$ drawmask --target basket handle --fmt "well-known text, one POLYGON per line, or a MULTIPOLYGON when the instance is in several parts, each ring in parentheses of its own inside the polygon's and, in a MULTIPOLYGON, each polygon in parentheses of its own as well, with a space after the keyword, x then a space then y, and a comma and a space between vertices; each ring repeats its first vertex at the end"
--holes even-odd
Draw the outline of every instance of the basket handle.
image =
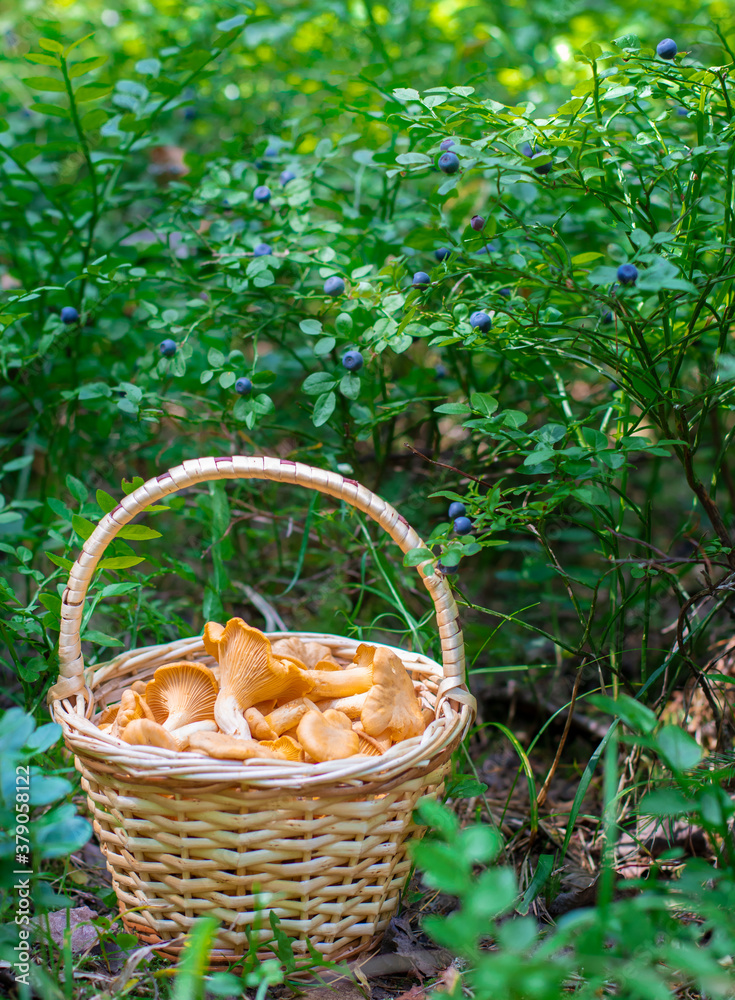
MULTIPOLYGON (((116 508, 104 516, 84 544, 80 555, 72 568, 62 600, 59 648, 60 674, 58 682, 50 689, 47 697, 49 704, 74 697, 88 699, 91 706, 94 698, 85 683, 80 631, 87 589, 101 556, 120 529, 148 507, 172 493, 201 482, 229 479, 262 479, 304 486, 348 502, 374 519, 404 552, 424 545, 417 533, 391 505, 355 481, 322 469, 276 458, 233 456, 190 460, 145 483, 120 501, 116 508)), ((438 688, 438 700, 448 699, 474 708, 476 703, 464 684, 464 645, 457 607, 449 586, 443 576, 435 572, 430 560, 416 567, 434 602, 441 643, 444 678, 438 688)))

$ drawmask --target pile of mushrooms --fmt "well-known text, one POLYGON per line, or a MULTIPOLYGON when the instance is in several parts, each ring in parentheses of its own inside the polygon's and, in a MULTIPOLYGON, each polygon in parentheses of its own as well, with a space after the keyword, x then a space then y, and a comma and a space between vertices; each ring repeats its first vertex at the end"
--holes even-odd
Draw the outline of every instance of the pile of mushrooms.
POLYGON ((207 622, 203 637, 205 650, 217 662, 216 672, 200 662, 181 661, 159 667, 149 682, 136 681, 124 692, 119 703, 105 709, 96 721, 100 729, 133 745, 146 745, 234 760, 257 758, 319 762, 361 755, 380 755, 397 742, 420 735, 435 715, 430 707, 422 707, 412 680, 398 656, 389 649, 360 644, 351 663, 341 666, 326 645, 293 637, 271 641, 263 633, 235 617, 223 625, 207 622))

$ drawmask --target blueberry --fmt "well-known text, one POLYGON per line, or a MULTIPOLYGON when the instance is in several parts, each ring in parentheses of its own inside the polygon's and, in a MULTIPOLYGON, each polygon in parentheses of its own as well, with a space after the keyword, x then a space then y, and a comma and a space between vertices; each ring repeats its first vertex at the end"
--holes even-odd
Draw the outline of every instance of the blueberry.
POLYGON ((454 519, 454 531, 460 535, 466 535, 472 531, 472 521, 467 517, 461 516, 454 519))
POLYGON ((604 325, 608 325, 612 323, 614 319, 614 314, 608 310, 603 314, 602 318, 602 322, 604 325))
POLYGON ((531 158, 534 154, 534 147, 528 142, 524 142, 520 148, 520 152, 524 157, 531 158))
POLYGON ((430 276, 425 272, 419 271, 414 274, 412 281, 412 286, 415 288, 425 288, 429 286, 431 281, 430 276))
POLYGON ((464 517, 466 513, 466 508, 463 503, 455 501, 451 503, 448 509, 448 517, 453 520, 460 517, 464 517))
POLYGON ((445 365, 439 363, 435 369, 436 377, 439 379, 446 378, 448 373, 445 365))
POLYGON ((190 106, 184 109, 184 119, 188 121, 195 120, 197 117, 197 112, 195 108, 190 106))
POLYGON ((61 308, 60 317, 63 322, 67 324, 76 323, 79 319, 79 314, 76 308, 70 306, 66 306, 61 308))
MULTIPOLYGON (((540 165, 533 168, 534 172, 540 175, 545 175, 551 172, 553 166, 550 160, 549 162, 540 165)), ((548 154, 541 152, 537 152, 530 158, 533 160, 548 154)))
POLYGON ((488 243, 488 244, 475 252, 475 255, 484 255, 492 253, 497 252, 497 248, 496 244, 492 243, 488 243))
POLYGON ((486 332, 490 330, 492 326, 492 319, 485 311, 474 311, 470 317, 470 325, 474 328, 476 328, 483 332, 486 332))
POLYGON ((274 157, 278 155, 279 150, 277 146, 269 144, 266 149, 264 153, 265 157, 274 157))
POLYGON ((508 288, 503 288, 501 289, 500 289, 498 294, 504 298, 506 298, 506 299, 511 297, 511 290, 508 288))
POLYGON ((447 138, 442 141, 439 148, 443 151, 449 150, 455 143, 455 138, 447 138))
POLYGON ((452 251, 450 248, 442 247, 435 250, 434 255, 435 259, 439 262, 441 262, 448 258, 451 255, 452 251))
POLYGON ((446 174, 450 175, 456 173, 459 168, 459 160, 455 153, 445 152, 439 157, 438 164, 440 170, 446 174))
POLYGON ((358 351, 354 350, 350 350, 343 355, 341 360, 344 368, 351 372, 359 371, 362 367, 364 363, 362 354, 358 351))
POLYGON ((176 353, 177 349, 177 345, 175 341, 171 339, 165 339, 160 343, 159 348, 161 355, 168 358, 173 357, 176 353))
POLYGON ((669 60, 673 60, 678 51, 676 42, 670 38, 665 38, 659 42, 656 48, 656 52, 662 59, 669 60))
POLYGON ((252 392, 253 384, 249 378, 245 377, 239 377, 235 383, 234 388, 237 393, 244 396, 248 396, 252 392))
POLYGON ((280 175, 280 184, 285 187, 288 183, 294 179, 296 179, 296 175, 290 170, 286 169, 280 175))
POLYGON ((479 232, 484 228, 485 224, 485 220, 482 216, 476 215, 471 218, 470 223, 472 229, 479 232))
POLYGON ((265 185, 261 185, 256 187, 253 193, 253 196, 256 202, 263 203, 269 202, 271 197, 271 190, 265 185))
POLYGON ((272 254, 272 250, 269 244, 263 243, 258 243, 254 248, 253 253, 255 257, 270 255, 272 254))
POLYGON ((332 276, 326 280, 323 287, 324 293, 332 297, 336 297, 344 293, 345 289, 345 282, 340 276, 332 276))
POLYGON ((617 270, 617 279, 624 285, 630 285, 635 284, 638 276, 638 268, 633 264, 626 263, 620 265, 617 270))

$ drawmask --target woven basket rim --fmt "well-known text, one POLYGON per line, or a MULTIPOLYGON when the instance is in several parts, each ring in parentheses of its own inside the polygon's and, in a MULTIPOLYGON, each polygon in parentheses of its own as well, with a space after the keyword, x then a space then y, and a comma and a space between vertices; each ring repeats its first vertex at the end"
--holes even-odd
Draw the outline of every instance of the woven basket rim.
MULTIPOLYGON (((99 730, 95 724, 70 701, 56 702, 54 716, 62 727, 65 742, 70 751, 83 758, 86 766, 124 774, 130 778, 181 788, 191 784, 225 785, 242 784, 254 789, 298 791, 340 787, 354 791, 362 785, 374 786, 394 781, 412 771, 433 769, 436 759, 460 741, 471 724, 473 714, 470 706, 461 703, 457 708, 446 698, 440 701, 438 715, 422 735, 396 744, 380 757, 362 756, 312 764, 292 761, 268 761, 261 759, 238 761, 221 760, 190 751, 172 751, 161 748, 134 746, 99 730)), ((200 649, 206 658, 201 635, 125 651, 111 660, 87 668, 89 688, 93 695, 99 684, 118 669, 123 676, 129 661, 138 659, 161 660, 156 665, 176 659, 193 659, 200 649)), ((410 669, 417 667, 440 682, 443 676, 443 666, 424 654, 379 642, 368 644, 392 649, 410 669)), ((284 630, 265 633, 270 638, 296 637, 321 641, 335 648, 355 648, 365 640, 325 633, 284 630)), ((95 707, 96 697, 87 708, 95 707)))

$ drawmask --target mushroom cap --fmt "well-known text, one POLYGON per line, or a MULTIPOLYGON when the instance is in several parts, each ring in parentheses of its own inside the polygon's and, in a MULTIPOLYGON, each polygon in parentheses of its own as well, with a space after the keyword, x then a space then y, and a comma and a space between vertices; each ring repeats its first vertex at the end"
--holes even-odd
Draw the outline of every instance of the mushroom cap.
POLYGON ((190 736, 188 750, 202 752, 212 757, 222 759, 244 760, 254 758, 262 758, 279 759, 279 755, 255 740, 242 738, 232 735, 219 732, 199 732, 190 736))
POLYGON ((119 711, 120 705, 119 704, 110 705, 106 706, 101 712, 95 722, 96 725, 100 728, 103 726, 109 726, 114 722, 119 711))
POLYGON ((136 680, 130 685, 130 689, 135 692, 136 692, 142 696, 145 696, 147 682, 142 680, 136 680))
POLYGON ((261 745, 273 751, 280 759, 290 760, 303 761, 304 757, 303 749, 297 741, 289 736, 282 736, 277 739, 272 741, 262 741, 261 745))
POLYGON ((218 689, 217 683, 211 670, 199 662, 182 661, 158 667, 153 678, 147 685, 145 697, 155 719, 171 731, 195 722, 214 718, 214 707, 218 689))
POLYGON ((276 656, 284 656, 298 661, 310 669, 314 668, 320 660, 334 661, 330 647, 316 641, 302 640, 295 635, 273 641, 273 651, 276 656))
POLYGON ((117 714, 113 723, 111 731, 112 735, 119 736, 132 721, 145 718, 151 721, 155 721, 152 713, 144 698, 139 694, 127 688, 122 695, 117 714))
POLYGON ((162 725, 148 718, 136 718, 126 725, 121 737, 126 743, 133 745, 144 745, 158 747, 176 751, 178 746, 172 734, 167 731, 162 725))
POLYGON ((351 723, 347 716, 332 709, 323 714, 315 709, 311 709, 302 717, 297 729, 297 739, 307 754, 317 762, 346 758, 355 755, 359 750, 359 737, 352 729, 351 723))
POLYGON ((311 682, 294 663, 282 661, 273 656, 269 639, 260 631, 248 625, 241 618, 232 618, 224 628, 216 623, 207 623, 204 632, 204 646, 220 665, 220 688, 215 704, 214 715, 221 732, 246 737, 251 734, 243 712, 261 701, 282 695, 297 697, 311 688, 311 682))
MULTIPOLYGON (((389 734, 383 733, 376 737, 369 736, 364 730, 361 721, 355 721, 352 726, 353 730, 357 733, 362 747, 363 741, 369 742, 381 754, 385 753, 394 744, 389 734)), ((369 751, 360 751, 364 753, 369 751)))
POLYGON ((396 742, 419 735, 424 732, 426 725, 411 679, 404 665, 395 653, 384 647, 376 647, 374 651, 373 668, 373 684, 365 700, 361 715, 361 721, 366 734, 375 737, 386 733, 396 742))

